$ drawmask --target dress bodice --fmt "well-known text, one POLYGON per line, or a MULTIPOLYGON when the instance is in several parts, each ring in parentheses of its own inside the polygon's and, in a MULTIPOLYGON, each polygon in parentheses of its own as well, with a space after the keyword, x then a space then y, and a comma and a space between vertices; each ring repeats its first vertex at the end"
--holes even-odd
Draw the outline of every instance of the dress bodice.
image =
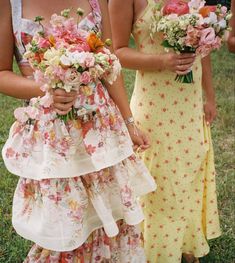
POLYGON ((162 39, 162 34, 160 33, 155 34, 152 38, 150 37, 151 33, 151 28, 150 30, 151 25, 153 22, 153 16, 156 10, 156 4, 155 0, 147 0, 147 5, 138 18, 134 24, 133 27, 132 33, 134 37, 136 45, 138 50, 145 53, 161 53, 165 50, 164 49, 161 45, 162 39))
MULTIPOLYGON (((26 50, 25 46, 31 41, 32 37, 36 32, 40 30, 39 24, 31 20, 22 17, 22 0, 11 0, 12 15, 12 19, 13 31, 15 39, 15 56, 18 63, 21 64, 26 63, 26 60, 24 60, 23 55, 26 50)), ((94 31, 101 31, 101 14, 99 5, 98 0, 89 0, 91 7, 92 11, 85 17, 79 22, 79 27, 89 31, 93 30, 94 31)))

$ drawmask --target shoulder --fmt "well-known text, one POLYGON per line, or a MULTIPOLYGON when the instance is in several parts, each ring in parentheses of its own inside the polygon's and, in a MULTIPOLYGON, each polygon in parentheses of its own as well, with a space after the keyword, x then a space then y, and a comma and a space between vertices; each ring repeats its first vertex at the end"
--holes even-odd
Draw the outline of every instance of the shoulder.
POLYGON ((8 27, 7 28, 12 26, 12 10, 10 0, 0 0, 0 29, 4 27, 4 28, 8 27))
POLYGON ((0 11, 0 19, 2 16, 6 16, 4 17, 11 15, 11 1, 9 0, 0 0, 0 8, 1 6, 0 11))

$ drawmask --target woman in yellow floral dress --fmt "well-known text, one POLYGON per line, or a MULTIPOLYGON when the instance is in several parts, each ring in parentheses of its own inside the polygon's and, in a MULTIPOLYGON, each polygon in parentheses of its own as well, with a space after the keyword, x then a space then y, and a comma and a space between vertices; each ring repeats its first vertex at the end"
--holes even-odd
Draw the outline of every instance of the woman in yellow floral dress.
POLYGON ((152 145, 142 156, 146 164, 157 183, 158 189, 142 199, 145 215, 144 234, 145 246, 148 262, 155 263, 176 263, 181 261, 182 253, 186 262, 198 262, 198 258, 206 255, 209 251, 207 239, 219 237, 220 233, 216 194, 214 161, 212 144, 210 134, 210 125, 216 114, 215 100, 211 76, 210 57, 201 59, 191 54, 178 55, 170 52, 166 53, 161 45, 162 37, 160 33, 151 38, 150 31, 151 18, 155 10, 155 0, 131 0, 127 1, 111 0, 109 4, 114 46, 123 66, 129 68, 138 70, 136 77, 135 87, 131 101, 131 105, 137 125, 146 130, 150 136, 152 145), (179 83, 174 80, 177 73, 184 74, 189 71, 193 66, 194 83, 188 84, 179 83), (129 36, 133 34, 137 48, 133 49, 128 46, 129 36), (203 88, 205 95, 205 103, 203 106, 202 93, 203 88))

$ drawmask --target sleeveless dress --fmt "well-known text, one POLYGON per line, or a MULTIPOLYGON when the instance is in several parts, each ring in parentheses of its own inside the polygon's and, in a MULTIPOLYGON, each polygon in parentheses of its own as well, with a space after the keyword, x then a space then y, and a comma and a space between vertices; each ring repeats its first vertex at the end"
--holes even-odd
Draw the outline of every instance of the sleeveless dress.
MULTIPOLYGON (((89 121, 83 122, 79 119, 65 123, 57 118, 53 112, 46 112, 41 120, 27 126, 17 121, 12 126, 9 137, 2 152, 6 166, 10 172, 19 176, 20 178, 14 194, 12 217, 13 226, 19 235, 36 243, 31 250, 25 261, 26 263, 37 262, 66 262, 70 263, 81 262, 103 262, 107 260, 111 262, 134 262, 139 263, 146 262, 137 225, 145 218, 138 202, 138 197, 156 189, 155 182, 142 162, 135 155, 132 149, 132 143, 120 112, 110 97, 104 85, 99 81, 91 87, 92 94, 87 95, 87 101, 97 105, 97 114, 89 121), (71 151, 66 151, 69 144, 73 146, 71 151)), ((23 60, 25 46, 39 29, 37 24, 30 20, 22 18, 22 5, 21 0, 11 0, 12 9, 13 29, 15 37, 15 53, 19 66, 27 62, 23 60)), ((91 31, 101 31, 101 15, 98 0, 89 0, 92 11, 80 22, 79 27, 91 31)), ((83 95, 79 94, 78 99, 83 95)))
MULTIPOLYGON (((144 241, 147 260, 152 263, 174 263, 181 262, 181 253, 192 253, 197 257, 201 257, 210 251, 206 240, 220 236, 220 231, 217 204, 214 161, 210 129, 205 123, 203 111, 202 90, 202 69, 199 57, 193 65, 194 83, 190 84, 184 84, 174 81, 175 73, 168 71, 159 71, 151 72, 137 70, 135 86, 131 102, 131 108, 138 125, 149 134, 151 141, 151 147, 143 153, 142 157, 158 186, 158 190, 141 198, 145 216, 144 227, 144 241)), ((165 52, 161 44, 163 36, 159 33, 155 34, 153 40, 150 37, 150 27, 155 9, 155 0, 148 0, 147 7, 133 26, 133 35, 139 52, 151 54, 159 54, 165 52)))

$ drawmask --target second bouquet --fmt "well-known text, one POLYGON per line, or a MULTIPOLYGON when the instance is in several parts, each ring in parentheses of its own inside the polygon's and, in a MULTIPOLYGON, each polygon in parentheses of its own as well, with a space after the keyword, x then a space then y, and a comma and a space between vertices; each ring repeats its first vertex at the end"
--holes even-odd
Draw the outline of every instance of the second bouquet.
MULTIPOLYGON (((163 32, 163 40, 162 45, 167 49, 172 49, 180 53, 195 53, 203 57, 209 54, 212 50, 220 48, 224 38, 225 32, 229 29, 228 22, 231 17, 230 12, 227 12, 227 7, 219 5, 215 6, 205 6, 205 1, 201 0, 192 0, 188 2, 181 0, 170 0, 164 6, 158 5, 151 26, 152 38, 156 32, 163 32)), ((175 80, 182 83, 193 83, 193 72, 191 71, 185 75, 177 75, 175 80)))

